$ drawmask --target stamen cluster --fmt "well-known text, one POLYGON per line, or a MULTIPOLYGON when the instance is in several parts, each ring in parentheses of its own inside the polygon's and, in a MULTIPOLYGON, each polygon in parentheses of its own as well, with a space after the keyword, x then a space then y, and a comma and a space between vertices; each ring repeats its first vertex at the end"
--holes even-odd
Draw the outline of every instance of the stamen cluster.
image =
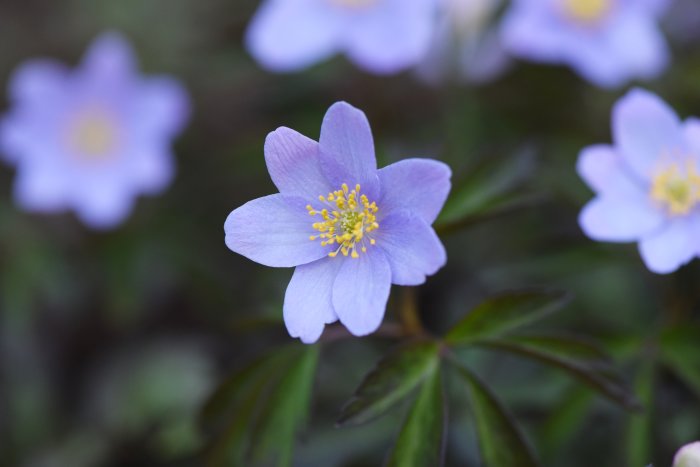
POLYGON ((310 205, 306 207, 311 216, 319 215, 324 219, 311 225, 321 234, 310 236, 310 240, 315 241, 320 238, 322 246, 337 245, 337 249, 329 253, 329 257, 335 257, 340 253, 344 256, 359 258, 358 249, 362 252, 367 252, 366 241, 371 245, 375 245, 375 239, 370 238, 369 234, 379 228, 376 218, 378 208, 375 202, 370 202, 366 195, 360 193, 361 186, 357 184, 354 190, 350 191, 348 185, 344 183, 341 189, 330 193, 326 196, 320 195, 319 200, 327 206, 319 210, 310 205))
POLYGON ((587 23, 596 22, 605 16, 612 7, 612 0, 564 0, 564 6, 566 14, 576 21, 587 23))
POLYGON ((651 191, 651 197, 656 201, 666 206, 671 215, 684 215, 689 213, 700 201, 700 177, 693 161, 688 161, 685 170, 677 163, 670 164, 664 170, 659 172, 653 180, 651 191))

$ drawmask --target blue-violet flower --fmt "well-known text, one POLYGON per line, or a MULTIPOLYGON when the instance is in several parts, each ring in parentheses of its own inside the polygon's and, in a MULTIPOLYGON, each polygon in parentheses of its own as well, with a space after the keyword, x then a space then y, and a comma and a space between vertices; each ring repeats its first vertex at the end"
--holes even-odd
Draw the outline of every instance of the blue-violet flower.
POLYGON ((631 91, 616 104, 613 110, 612 123, 614 146, 598 145, 586 148, 581 152, 578 163, 578 173, 597 195, 581 212, 579 221, 584 233, 596 240, 615 242, 638 242, 641 255, 648 268, 655 273, 670 273, 700 254, 700 120, 691 117, 683 123, 673 110, 657 96, 646 91, 637 89, 631 91))
POLYGON ((665 69, 669 60, 668 47, 657 22, 670 1, 666 0, 515 0, 505 15, 501 31, 505 47, 512 53, 523 58, 541 62, 569 65, 587 80, 601 87, 618 87, 635 78, 652 79, 665 69))
POLYGON ((73 208, 84 223, 92 227, 104 229, 114 227, 127 217, 138 194, 155 194, 168 185, 174 173, 174 163, 169 145, 188 119, 189 105, 186 93, 178 82, 168 77, 139 78, 132 50, 124 38, 114 32, 99 37, 91 46, 78 70, 69 70, 60 63, 46 59, 35 59, 21 65, 11 78, 9 90, 12 107, 0 124, 0 147, 7 161, 17 168, 14 193, 17 204, 30 211, 53 212, 73 208))
POLYGON ((271 71, 282 72, 298 71, 338 53, 345 53, 349 59, 364 69, 379 74, 388 74, 397 72, 415 65, 422 59, 428 48, 434 21, 436 0, 266 0, 255 15, 248 29, 246 40, 248 49, 258 62, 271 71))
POLYGON ((425 159, 407 159, 377 170, 372 133, 364 113, 346 103, 333 104, 324 118, 319 143, 283 126, 270 134, 265 143, 265 157, 270 176, 280 192, 248 202, 231 213, 225 222, 226 244, 232 250, 266 266, 277 267, 296 267, 286 292, 283 309, 284 319, 290 335, 308 343, 317 342, 325 325, 339 320, 353 335, 361 336, 374 332, 382 322, 391 284, 411 286, 421 284, 446 263, 446 253, 432 226, 449 193, 451 172, 444 163, 425 159))

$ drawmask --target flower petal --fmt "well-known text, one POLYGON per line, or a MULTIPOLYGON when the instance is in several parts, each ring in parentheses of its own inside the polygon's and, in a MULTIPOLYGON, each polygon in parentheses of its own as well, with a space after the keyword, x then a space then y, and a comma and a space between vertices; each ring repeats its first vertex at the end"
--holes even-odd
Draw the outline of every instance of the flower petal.
POLYGON ((53 171, 49 170, 44 170, 39 165, 20 168, 17 173, 14 186, 14 195, 16 202, 25 209, 32 211, 53 212, 61 210, 66 207, 66 194, 67 196, 66 184, 67 180, 63 177, 57 177, 53 171))
POLYGON ((133 93, 135 109, 133 111, 133 131, 142 137, 153 138, 171 138, 181 131, 189 118, 190 107, 188 94, 181 84, 173 78, 162 76, 148 78, 141 81, 138 87, 138 91, 133 93))
POLYGON ((312 227, 313 222, 303 207, 304 200, 288 198, 280 194, 274 194, 250 201, 232 212, 225 221, 226 244, 233 251, 261 264, 272 267, 292 267, 312 262, 325 256, 329 252, 317 242, 312 241, 308 238, 315 233, 312 227))
POLYGON ((391 280, 393 284, 408 286, 420 285, 425 282, 427 276, 434 274, 445 265, 447 259, 445 249, 434 231, 424 219, 408 211, 399 211, 391 214, 381 222, 380 227, 375 236, 377 246, 383 250, 390 265, 392 276, 391 280))
POLYGON ((330 185, 323 174, 320 165, 319 143, 284 126, 269 134, 265 142, 265 158, 268 170, 273 181, 281 193, 300 196, 316 201, 319 195, 325 195, 338 188, 330 185))
POLYGON ((634 176, 617 151, 610 145, 594 145, 583 149, 580 154, 577 165, 578 174, 588 185, 593 191, 599 194, 606 194, 612 196, 629 198, 633 197, 640 200, 647 194, 650 188, 634 176))
POLYGON ((254 17, 246 34, 247 48, 257 61, 270 70, 284 72, 300 70, 328 57, 338 50, 341 25, 337 16, 330 9, 309 0, 267 0, 260 8, 254 17))
POLYGON ((451 187, 450 179, 451 171, 447 165, 438 161, 426 159, 406 159, 383 168, 378 171, 382 192, 381 210, 379 214, 388 213, 396 210, 409 209, 424 219, 428 224, 432 224, 436 219, 446 200, 451 187))
POLYGON ((134 204, 134 194, 116 183, 97 183, 101 180, 95 179, 93 180, 82 180, 83 184, 74 186, 71 193, 73 205, 79 218, 87 225, 95 229, 101 229, 105 230, 114 228, 123 222, 131 212, 134 204))
POLYGON ((687 118, 683 125, 683 131, 686 143, 696 158, 700 158, 700 119, 692 117, 694 118, 687 118))
POLYGON ((124 36, 115 32, 108 32, 101 35, 93 42, 84 57, 82 62, 85 72, 98 81, 104 81, 103 85, 107 83, 119 83, 124 80, 128 81, 131 76, 137 73, 137 63, 131 46, 124 36))
POLYGON ((330 258, 325 258, 303 265, 296 268, 286 291, 283 310, 285 323, 289 334, 307 344, 316 342, 321 335, 326 324, 333 323, 338 319, 333 309, 332 298, 333 285, 343 261, 330 258))
POLYGON ((349 58, 362 67, 375 73, 386 74, 394 73, 417 64, 427 53, 432 35, 436 5, 435 0, 385 0, 376 5, 370 13, 358 17, 356 23, 346 31, 349 35, 346 46, 349 58))
POLYGON ((631 11, 627 14, 621 16, 615 25, 610 28, 607 40, 611 51, 628 71, 630 76, 646 79, 651 79, 659 75, 667 66, 669 62, 670 54, 667 43, 657 23, 656 18, 650 17, 648 13, 631 11))
POLYGON ((661 274, 671 273, 694 258, 698 253, 697 249, 698 237, 694 234, 699 232, 692 228, 692 221, 687 218, 678 218, 669 223, 665 228, 660 231, 642 239, 639 244, 640 253, 646 265, 650 271, 661 274))
POLYGON ((344 102, 339 102, 332 105, 327 112, 323 120, 319 144, 321 152, 321 162, 323 171, 331 184, 338 187, 343 183, 347 183, 352 186, 357 183, 362 184, 362 191, 371 198, 376 198, 378 194, 378 181, 376 173, 376 162, 373 138, 369 123, 365 114, 360 110, 344 102))
POLYGON ((58 100, 64 95, 69 72, 63 65, 53 60, 37 59, 23 63, 12 75, 10 82, 10 94, 17 103, 31 103, 45 106, 58 100))
POLYGON ((685 152, 685 147, 680 120, 674 111, 656 95, 640 89, 634 89, 617 102, 613 110, 613 132, 615 142, 627 164, 641 177, 646 180, 650 180, 659 161, 663 156, 678 151, 685 152))
POLYGON ((666 219, 662 212, 654 207, 648 199, 646 202, 631 198, 630 199, 603 195, 595 198, 584 207, 579 216, 579 224, 586 235, 594 240, 614 242, 631 242, 651 233, 663 225, 666 219))
POLYGON ((391 285, 391 269, 387 260, 382 251, 375 248, 366 254, 361 254, 358 259, 346 258, 338 258, 342 263, 333 287, 333 307, 340 320, 354 336, 362 336, 372 333, 380 326, 384 315, 391 285))

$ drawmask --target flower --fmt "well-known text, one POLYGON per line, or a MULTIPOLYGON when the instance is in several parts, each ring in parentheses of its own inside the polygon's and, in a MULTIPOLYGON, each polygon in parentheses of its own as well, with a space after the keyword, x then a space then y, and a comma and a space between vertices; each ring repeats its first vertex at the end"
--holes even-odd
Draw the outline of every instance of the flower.
POLYGON ((353 335, 362 336, 374 332, 382 321, 391 285, 420 285, 446 263, 445 250, 431 226, 442 207, 449 192, 451 171, 444 163, 425 159, 407 159, 377 170, 372 133, 364 113, 346 103, 333 104, 324 118, 318 143, 284 126, 269 134, 265 143, 265 157, 269 173, 280 193, 253 200, 233 211, 225 222, 226 244, 231 250, 264 265, 274 267, 296 267, 286 292, 283 310, 284 318, 289 334, 309 344, 317 341, 326 325, 339 320, 353 335))
POLYGON ((677 453, 674 458, 673 467, 700 467, 700 442, 695 442, 683 446, 677 453))
POLYGON ((597 195, 583 208, 579 219, 581 227, 588 236, 596 240, 615 242, 638 242, 641 255, 648 268, 655 273, 670 273, 700 254, 700 119, 692 118, 682 122, 671 108, 656 95, 640 89, 634 89, 614 106, 612 128, 615 146, 597 145, 586 148, 581 152, 578 163, 578 173, 597 195))
POLYGON ((425 54, 429 45, 434 19, 435 0, 311 0, 266 0, 253 19, 247 33, 246 42, 250 53, 267 69, 277 72, 298 71, 340 52, 344 53, 361 68, 379 74, 391 74, 410 67, 418 63, 425 54))
POLYGON ((491 27, 491 22, 502 3, 502 0, 442 0, 439 16, 429 51, 417 69, 420 77, 431 83, 437 83, 452 75, 459 80, 474 83, 482 83, 493 79, 505 71, 511 61, 503 47, 496 28, 491 27))
POLYGON ((669 0, 515 0, 503 19, 501 32, 506 49, 512 53, 523 58, 541 62, 569 65, 587 80, 601 87, 617 87, 634 78, 649 79, 656 77, 666 68, 669 58, 668 48, 657 23, 669 0))
POLYGON ((20 66, 11 78, 9 91, 12 107, 0 124, 0 147, 7 161, 18 169, 13 194, 19 205, 30 211, 53 212, 73 208, 84 223, 94 228, 111 228, 122 222, 131 211, 134 199, 140 193, 155 194, 168 185, 173 176, 174 166, 169 144, 186 122, 189 108, 187 95, 179 83, 168 77, 139 78, 131 48, 124 38, 115 33, 107 33, 100 36, 91 46, 78 69, 71 71, 58 62, 46 59, 34 59, 20 66))

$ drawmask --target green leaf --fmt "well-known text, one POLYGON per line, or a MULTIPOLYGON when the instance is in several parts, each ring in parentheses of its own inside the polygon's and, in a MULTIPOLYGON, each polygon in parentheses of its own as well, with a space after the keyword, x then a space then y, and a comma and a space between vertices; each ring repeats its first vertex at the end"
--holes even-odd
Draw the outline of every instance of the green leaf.
POLYGON ((527 195, 518 189, 533 167, 531 158, 525 157, 518 157, 514 161, 510 160, 500 167, 496 167, 492 164, 484 164, 471 170, 469 177, 458 184, 445 205, 436 223, 436 229, 442 233, 477 221, 490 216, 503 213, 533 203, 537 198, 527 195))
POLYGON ((565 393, 564 398, 549 411, 548 418, 542 427, 539 438, 541 442, 541 451, 546 453, 546 458, 551 458, 563 451, 581 430, 587 418, 591 413, 591 405, 595 395, 586 387, 577 384, 565 393))
POLYGON ((610 363, 610 359, 603 357, 595 357, 598 351, 588 347, 583 341, 573 341, 567 342, 565 338, 530 339, 516 336, 512 338, 490 339, 477 342, 477 344, 484 347, 508 352, 560 368, 587 385, 617 403, 628 409, 637 410, 641 407, 633 393, 622 377, 610 363), (548 341, 554 345, 546 345, 548 341))
POLYGON ((635 383, 635 391, 645 408, 644 412, 631 414, 627 434, 627 459, 629 465, 638 466, 648 465, 652 459, 652 413, 654 386, 656 371, 656 366, 654 361, 645 359, 641 364, 639 368, 635 383))
POLYGON ((443 465, 444 449, 444 439, 446 431, 446 411, 441 371, 438 364, 423 383, 416 400, 405 421, 391 455, 388 463, 388 467, 414 467, 437 466, 443 465))
POLYGON ((212 433, 214 441, 206 451, 207 465, 214 467, 233 465, 250 465, 248 458, 254 455, 261 457, 261 451, 277 460, 279 465, 289 465, 295 435, 305 420, 318 354, 318 348, 294 344, 274 351, 258 359, 246 368, 230 377, 212 396, 205 405, 200 416, 200 424, 205 431, 212 433))
POLYGON ((535 467, 539 465, 532 451, 512 417, 484 384, 469 370, 458 364, 459 373, 466 380, 473 411, 478 435, 481 454, 485 467, 535 467))
POLYGON ((296 434, 304 426, 307 421, 319 352, 317 346, 306 346, 300 358, 291 366, 286 371, 284 375, 273 391, 259 418, 259 422, 254 431, 252 451, 254 458, 265 459, 276 457, 278 466, 290 466, 292 462, 292 454, 296 434))
POLYGON ((489 298, 472 310, 447 333, 446 340, 450 345, 466 345, 480 339, 497 336, 540 319, 562 307, 569 299, 568 295, 560 291, 538 290, 525 290, 505 293, 489 298))
POLYGON ((337 424, 341 426, 346 425, 356 425, 364 423, 380 416, 405 397, 414 389, 432 372, 439 362, 437 343, 430 341, 418 341, 399 348, 381 360, 378 364, 365 378, 356 391, 353 397, 343 408, 337 424))
POLYGON ((663 333, 660 341, 661 345, 661 358, 664 364, 670 368, 681 380, 685 382, 692 391, 700 398, 700 345, 700 331, 697 327, 670 328, 663 333))

